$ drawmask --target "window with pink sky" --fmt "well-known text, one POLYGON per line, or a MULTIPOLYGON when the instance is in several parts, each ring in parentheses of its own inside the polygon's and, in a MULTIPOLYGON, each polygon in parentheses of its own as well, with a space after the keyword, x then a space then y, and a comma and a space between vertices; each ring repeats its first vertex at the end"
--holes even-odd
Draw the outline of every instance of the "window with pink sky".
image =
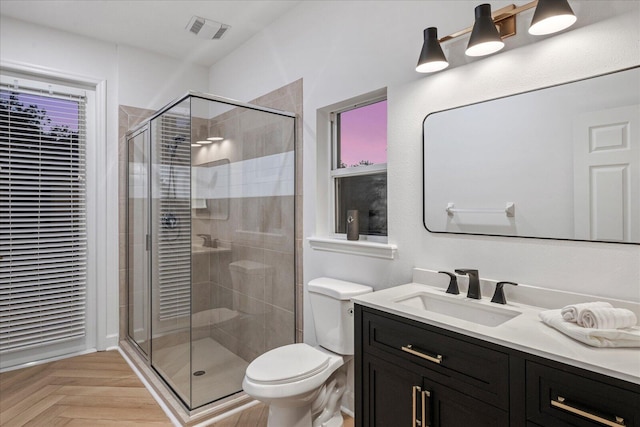
POLYGON ((387 162, 387 101, 385 100, 340 113, 339 118, 337 153, 337 162, 338 168, 350 167, 359 165, 380 164, 387 162))

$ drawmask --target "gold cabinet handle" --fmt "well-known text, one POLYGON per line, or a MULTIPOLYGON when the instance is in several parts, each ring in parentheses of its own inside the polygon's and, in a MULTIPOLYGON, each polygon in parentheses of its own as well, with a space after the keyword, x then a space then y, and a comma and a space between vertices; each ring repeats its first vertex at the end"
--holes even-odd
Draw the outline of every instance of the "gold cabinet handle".
POLYGON ((430 392, 425 390, 421 392, 422 408, 421 414, 422 416, 422 423, 423 427, 427 427, 431 426, 430 413, 430 411, 428 415, 427 413, 427 409, 429 406, 429 402, 426 400, 430 398, 431 394, 430 392))
POLYGON ((432 424, 428 418, 431 415, 427 416, 427 410, 429 402, 427 400, 432 394, 428 391, 422 391, 420 386, 412 386, 412 427, 428 427, 432 424), (417 419, 417 412, 418 396, 419 394, 421 409, 420 407, 421 419, 417 419))
POLYGON ((429 361, 439 364, 441 364, 443 359, 443 356, 438 354, 435 357, 416 350, 415 350, 411 344, 409 344, 409 345, 401 347, 401 350, 429 361))
POLYGON ((602 417, 583 410, 572 406, 565 403, 566 399, 558 395, 557 400, 551 399, 551 405, 569 412, 583 417, 593 421, 598 422, 604 425, 612 427, 618 427, 625 426, 624 418, 616 416, 614 417, 615 421, 608 419, 602 417))
POLYGON ((417 419, 416 414, 417 416, 417 398, 418 393, 421 393, 421 388, 418 386, 413 386, 412 389, 412 427, 420 427, 421 425, 421 421, 417 419))

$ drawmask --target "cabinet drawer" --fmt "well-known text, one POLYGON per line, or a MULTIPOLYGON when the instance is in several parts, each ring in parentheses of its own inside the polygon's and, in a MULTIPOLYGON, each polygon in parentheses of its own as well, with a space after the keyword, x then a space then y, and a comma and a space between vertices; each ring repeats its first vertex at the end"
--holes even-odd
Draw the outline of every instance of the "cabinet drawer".
POLYGON ((547 427, 562 426, 591 427, 595 426, 640 427, 640 394, 586 377, 595 375, 586 371, 584 376, 528 361, 526 365, 527 396, 526 411, 528 420, 547 427))
POLYGON ((461 392, 504 409, 508 408, 509 398, 509 356, 504 353, 448 336, 434 330, 429 330, 426 325, 408 324, 406 319, 399 320, 369 312, 364 312, 363 321, 363 351, 382 356, 386 354, 398 357, 425 368, 432 372, 429 376, 434 380, 461 392))

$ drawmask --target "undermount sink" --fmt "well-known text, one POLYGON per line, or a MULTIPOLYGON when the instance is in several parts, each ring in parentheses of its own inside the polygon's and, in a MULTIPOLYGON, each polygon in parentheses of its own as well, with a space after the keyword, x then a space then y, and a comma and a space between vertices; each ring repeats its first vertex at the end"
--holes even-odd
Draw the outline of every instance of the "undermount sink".
POLYGON ((396 300, 394 302, 410 307, 455 318, 482 325, 492 327, 498 326, 515 317, 521 314, 520 312, 502 307, 492 303, 484 303, 478 300, 467 298, 457 298, 453 296, 442 296, 427 292, 419 292, 396 300))

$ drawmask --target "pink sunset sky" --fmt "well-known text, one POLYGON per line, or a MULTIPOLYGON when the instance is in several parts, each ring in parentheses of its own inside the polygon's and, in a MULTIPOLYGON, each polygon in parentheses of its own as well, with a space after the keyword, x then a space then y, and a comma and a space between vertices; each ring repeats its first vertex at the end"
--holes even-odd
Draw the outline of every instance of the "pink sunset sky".
POLYGON ((340 118, 340 161, 348 166, 357 164, 362 160, 366 160, 375 164, 387 162, 387 100, 368 105, 341 113, 340 118))
MULTIPOLYGON (((66 100, 51 96, 22 93, 18 94, 18 101, 24 104, 25 108, 34 104, 39 108, 45 110, 48 117, 52 122, 43 129, 44 132, 49 132, 52 127, 59 126, 68 126, 70 131, 74 132, 78 131, 79 114, 78 109, 78 102, 73 100, 66 100)), ((8 100, 10 96, 10 92, 3 89, 0 95, 3 99, 8 100)))

